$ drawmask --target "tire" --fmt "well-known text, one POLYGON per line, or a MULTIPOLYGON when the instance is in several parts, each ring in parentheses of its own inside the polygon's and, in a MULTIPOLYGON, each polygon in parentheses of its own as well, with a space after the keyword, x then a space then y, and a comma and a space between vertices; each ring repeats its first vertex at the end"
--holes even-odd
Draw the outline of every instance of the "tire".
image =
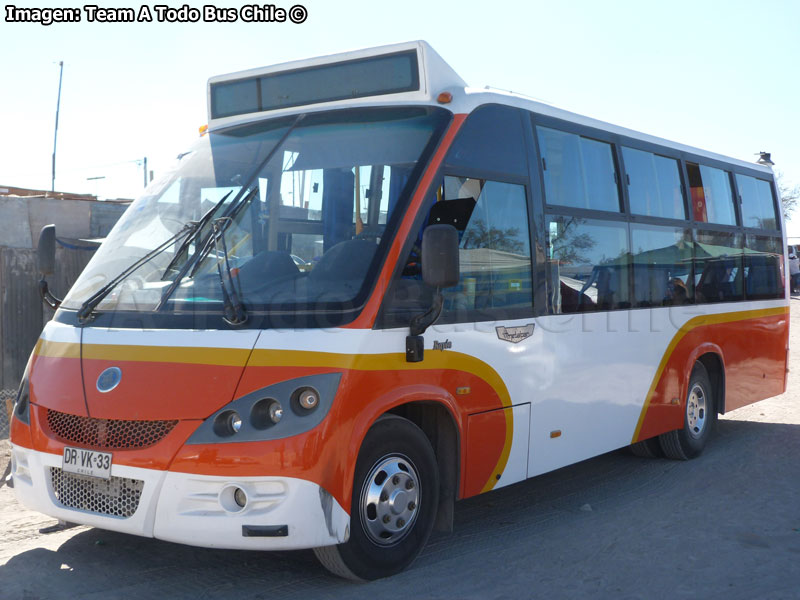
POLYGON ((639 441, 629 446, 630 451, 633 455, 644 458, 660 458, 664 456, 664 454, 661 448, 658 437, 654 437, 639 441))
POLYGON ((316 556, 329 571, 344 578, 355 580, 372 580, 394 575, 410 565, 425 545, 433 527, 438 504, 439 480, 437 461, 429 440, 418 426, 396 415, 384 415, 369 429, 360 449, 355 469, 352 499, 349 540, 342 544, 314 549, 316 556))
POLYGON ((717 419, 716 404, 714 398, 714 392, 706 369, 702 363, 698 361, 694 365, 690 378, 684 408, 684 424, 681 429, 668 432, 659 436, 659 442, 664 454, 668 458, 678 460, 687 460, 697 456, 704 450, 717 419))

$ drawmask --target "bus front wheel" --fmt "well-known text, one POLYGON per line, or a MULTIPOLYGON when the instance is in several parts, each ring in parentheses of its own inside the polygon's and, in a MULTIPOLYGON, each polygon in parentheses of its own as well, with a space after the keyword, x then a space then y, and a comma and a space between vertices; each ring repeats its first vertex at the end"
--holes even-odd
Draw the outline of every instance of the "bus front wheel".
POLYGON ((331 573, 353 580, 371 580, 389 576, 401 571, 411 564, 424 546, 432 530, 438 504, 439 477, 436 458, 428 438, 414 423, 396 415, 384 415, 369 430, 360 449, 356 465, 350 516, 350 538, 346 543, 313 549, 317 557, 331 573))
POLYGON ((700 454, 706 445, 717 417, 713 391, 708 373, 704 365, 698 361, 694 365, 689 382, 687 395, 684 407, 684 424, 682 428, 662 434, 658 439, 666 457, 679 460, 687 460, 700 454))

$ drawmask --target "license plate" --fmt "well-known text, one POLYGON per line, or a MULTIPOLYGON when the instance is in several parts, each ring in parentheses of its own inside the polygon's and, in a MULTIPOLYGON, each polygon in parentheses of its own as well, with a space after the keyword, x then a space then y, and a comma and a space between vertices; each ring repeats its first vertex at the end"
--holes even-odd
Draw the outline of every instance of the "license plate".
POLYGON ((62 470, 67 472, 105 479, 109 479, 111 476, 112 454, 110 453, 70 447, 65 447, 63 453, 62 470))

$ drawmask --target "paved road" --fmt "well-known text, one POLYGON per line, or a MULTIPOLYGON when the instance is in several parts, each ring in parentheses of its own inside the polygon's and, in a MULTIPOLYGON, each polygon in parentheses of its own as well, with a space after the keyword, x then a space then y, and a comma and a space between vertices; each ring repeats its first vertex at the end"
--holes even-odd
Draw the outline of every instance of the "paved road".
POLYGON ((285 598, 363 599, 386 598, 525 598, 702 599, 800 598, 800 352, 800 299, 793 305, 792 370, 789 393, 728 414, 719 423, 715 438, 700 459, 687 462, 641 459, 623 452, 612 453, 457 504, 454 535, 435 537, 410 570, 387 580, 356 585, 327 575, 309 551, 264 553, 199 549, 82 527, 50 535, 37 534, 37 528, 52 521, 19 507, 8 488, 0 488, 0 599, 78 598, 93 599, 149 597, 262 599, 285 598))

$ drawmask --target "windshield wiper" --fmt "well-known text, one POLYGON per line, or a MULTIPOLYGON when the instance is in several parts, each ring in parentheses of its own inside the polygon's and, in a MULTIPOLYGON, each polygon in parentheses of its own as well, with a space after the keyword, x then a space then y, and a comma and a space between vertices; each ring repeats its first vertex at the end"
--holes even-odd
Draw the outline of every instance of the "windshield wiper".
POLYGON ((83 322, 90 319, 96 306, 122 281, 129 275, 143 265, 151 260, 177 241, 182 235, 186 235, 190 237, 197 227, 199 222, 189 221, 179 231, 154 249, 147 253, 108 282, 83 303, 77 313, 79 320, 83 322))
POLYGON ((171 269, 172 269, 190 243, 199 236, 203 228, 224 203, 234 190, 230 190, 211 208, 197 221, 190 221, 195 225, 193 233, 183 240, 177 249, 174 256, 164 270, 164 278, 171 269))
POLYGON ((230 266, 228 252, 224 234, 227 227, 221 224, 230 221, 231 217, 222 217, 212 222, 212 238, 217 260, 217 268, 224 306, 223 319, 232 326, 241 326, 247 321, 247 314, 241 300, 241 286, 238 276, 238 268, 234 274, 230 266), (223 275, 223 264, 225 269, 225 274, 223 275), (220 244, 222 252, 220 256, 220 244))
POLYGON ((219 217, 213 220, 211 230, 203 245, 197 255, 194 265, 188 272, 189 277, 193 277, 200 267, 204 258, 210 251, 212 247, 216 249, 215 228, 223 233, 234 220, 239 213, 252 199, 258 191, 259 187, 253 187, 247 195, 237 201, 235 206, 229 206, 227 210, 219 217))

